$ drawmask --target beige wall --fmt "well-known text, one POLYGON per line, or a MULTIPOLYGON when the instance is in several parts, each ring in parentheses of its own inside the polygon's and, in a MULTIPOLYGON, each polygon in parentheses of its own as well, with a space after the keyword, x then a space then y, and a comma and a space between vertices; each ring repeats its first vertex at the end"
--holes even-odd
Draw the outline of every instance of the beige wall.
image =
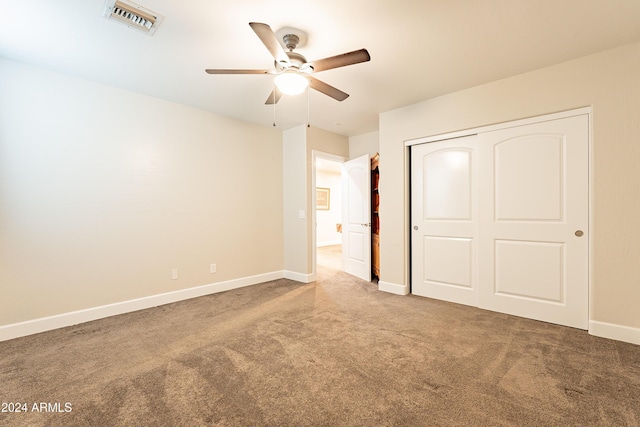
POLYGON ((591 320, 640 329, 640 229, 636 223, 640 215, 640 78, 640 42, 521 75, 454 93, 384 113, 380 116, 381 197, 381 281, 405 286, 408 282, 407 235, 405 177, 407 168, 403 144, 405 140, 476 127, 585 106, 593 106, 592 201, 593 211, 592 246, 591 320))
POLYGON ((312 205, 315 192, 311 191, 313 167, 312 155, 314 150, 344 157, 348 157, 348 138, 318 128, 302 125, 283 132, 284 186, 284 240, 286 277, 305 282, 314 280, 313 261, 313 236, 312 205), (304 211, 304 218, 299 218, 299 211, 304 211))
POLYGON ((8 324, 222 281, 283 270, 282 136, 280 131, 231 120, 214 114, 6 60, 0 59, 0 304, 0 326, 8 324), (179 280, 170 280, 172 268, 179 269, 179 280), (209 263, 217 263, 217 273, 209 274, 209 263))
MULTIPOLYGON (((311 244, 307 237, 307 200, 309 192, 306 180, 306 126, 302 125, 283 132, 283 176, 284 210, 283 214, 284 228, 284 269, 288 272, 300 275, 306 274, 310 272, 308 265, 306 248, 311 244), (300 211, 304 212, 304 218, 299 217, 300 211)), ((303 277, 291 277, 304 281, 303 277)))
POLYGON ((379 152, 379 132, 377 131, 360 135, 349 137, 349 158, 354 159, 368 153, 370 157, 372 157, 379 152))

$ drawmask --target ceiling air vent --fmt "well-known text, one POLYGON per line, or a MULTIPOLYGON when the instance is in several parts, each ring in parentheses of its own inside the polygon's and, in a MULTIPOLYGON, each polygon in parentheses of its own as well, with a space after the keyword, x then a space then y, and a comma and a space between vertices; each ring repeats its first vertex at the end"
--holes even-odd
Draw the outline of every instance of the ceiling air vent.
POLYGON ((129 27, 139 30, 150 35, 154 33, 163 19, 163 17, 154 12, 132 2, 119 0, 107 0, 105 10, 103 15, 108 19, 125 24, 129 27))

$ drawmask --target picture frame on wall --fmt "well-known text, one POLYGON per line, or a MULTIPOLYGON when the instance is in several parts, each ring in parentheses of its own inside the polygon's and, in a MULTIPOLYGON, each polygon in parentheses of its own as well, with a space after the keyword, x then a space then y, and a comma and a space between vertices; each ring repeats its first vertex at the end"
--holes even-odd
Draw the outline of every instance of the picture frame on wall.
POLYGON ((330 188, 318 187, 316 189, 316 210, 330 210, 330 188))

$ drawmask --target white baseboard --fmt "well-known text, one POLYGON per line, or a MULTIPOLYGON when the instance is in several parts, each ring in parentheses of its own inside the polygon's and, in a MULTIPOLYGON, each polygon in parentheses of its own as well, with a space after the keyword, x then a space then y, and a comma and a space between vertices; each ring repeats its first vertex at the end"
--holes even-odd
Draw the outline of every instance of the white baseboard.
POLYGON ((409 287, 404 285, 397 284, 389 282, 385 282, 379 279, 378 286, 378 290, 399 295, 409 295, 409 287))
POLYGON ((313 282, 316 278, 315 279, 315 274, 309 274, 301 273, 290 271, 285 270, 284 273, 284 278, 304 283, 308 283, 313 282))
POLYGON ((158 306, 170 303, 234 289, 279 279, 285 277, 284 271, 278 271, 205 285, 136 299, 57 315, 40 318, 18 323, 0 326, 0 342, 24 336, 70 326, 103 318, 158 306))
MULTIPOLYGON (((306 274, 288 271, 278 271, 200 286, 136 299, 37 319, 8 325, 0 326, 0 342, 20 337, 78 324, 112 316, 149 308, 184 300, 270 281, 285 278, 304 283, 311 283, 315 278, 313 274, 306 274)), ((589 321, 589 333, 594 336, 626 342, 633 344, 640 345, 640 328, 636 328, 595 321, 589 321)), ((378 290, 404 296, 410 293, 408 286, 383 281, 379 281, 378 290)))
POLYGON ((635 328, 602 322, 594 321, 589 321, 589 334, 596 336, 625 342, 633 344, 640 345, 640 328, 635 328))

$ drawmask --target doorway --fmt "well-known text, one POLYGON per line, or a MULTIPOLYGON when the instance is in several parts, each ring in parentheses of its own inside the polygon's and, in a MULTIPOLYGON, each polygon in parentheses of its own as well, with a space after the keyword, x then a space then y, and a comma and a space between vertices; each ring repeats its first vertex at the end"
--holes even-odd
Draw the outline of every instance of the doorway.
POLYGON ((313 166, 313 189, 316 193, 312 195, 313 203, 313 222, 315 226, 312 234, 313 238, 313 253, 314 271, 317 275, 318 268, 339 271, 343 271, 342 258, 342 188, 341 175, 344 158, 331 154, 314 151, 312 156, 313 166))

